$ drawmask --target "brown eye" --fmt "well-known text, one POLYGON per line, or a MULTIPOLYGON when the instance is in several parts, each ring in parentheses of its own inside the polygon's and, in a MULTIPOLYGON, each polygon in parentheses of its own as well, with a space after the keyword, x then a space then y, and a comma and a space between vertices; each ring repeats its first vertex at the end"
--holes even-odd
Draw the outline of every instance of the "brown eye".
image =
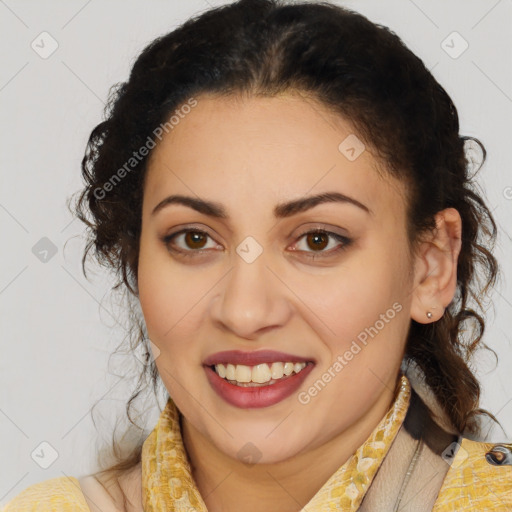
POLYGON ((213 243, 209 248, 207 245, 208 239, 212 240, 209 234, 200 230, 194 230, 188 229, 162 237, 162 241, 169 251, 174 253, 178 253, 184 256, 192 256, 199 255, 206 252, 206 249, 215 248, 217 244, 213 243))
POLYGON ((322 250, 328 245, 329 241, 329 237, 326 233, 316 232, 306 234, 306 239, 309 247, 313 248, 316 250, 322 250))
MULTIPOLYGON (((299 241, 304 240, 305 249, 298 248, 296 251, 304 253, 305 256, 311 258, 326 257, 333 256, 345 249, 352 243, 352 239, 332 232, 318 229, 304 233, 299 237, 299 241), (325 250, 325 249, 330 246, 330 250, 325 250), (338 244, 334 243, 330 243, 333 242, 338 242, 338 244)), ((299 247, 300 243, 297 244, 299 247)))
POLYGON ((201 232, 197 231, 187 231, 184 237, 185 244, 190 248, 195 249, 199 249, 203 248, 206 238, 205 234, 201 232))

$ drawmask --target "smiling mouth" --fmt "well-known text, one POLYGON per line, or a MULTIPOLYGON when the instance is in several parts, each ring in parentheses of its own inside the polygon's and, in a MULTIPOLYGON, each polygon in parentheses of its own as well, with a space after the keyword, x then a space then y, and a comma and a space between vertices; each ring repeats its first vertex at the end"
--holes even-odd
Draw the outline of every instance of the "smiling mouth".
POLYGON ((211 365, 210 368, 219 376, 231 384, 241 387, 258 387, 269 386, 285 380, 294 375, 300 373, 307 365, 314 364, 311 362, 273 362, 272 364, 264 363, 252 366, 242 365, 235 365, 230 363, 211 365))

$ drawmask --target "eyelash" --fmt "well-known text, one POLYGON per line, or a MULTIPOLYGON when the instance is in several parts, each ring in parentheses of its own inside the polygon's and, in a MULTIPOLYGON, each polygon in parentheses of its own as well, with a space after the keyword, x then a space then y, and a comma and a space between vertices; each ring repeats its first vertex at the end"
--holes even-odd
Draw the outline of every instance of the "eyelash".
MULTIPOLYGON (((352 244, 353 240, 347 237, 328 231, 321 229, 314 229, 303 233, 297 238, 300 240, 307 235, 312 234, 324 234, 335 239, 342 244, 342 245, 335 249, 331 249, 330 251, 297 251, 299 252, 303 252, 306 257, 312 260, 327 257, 331 257, 347 249, 352 244)), ((203 253, 208 251, 208 249, 204 250, 202 249, 196 250, 192 249, 188 250, 170 248, 171 242, 173 239, 180 235, 188 233, 198 233, 211 238, 207 232, 197 229, 185 229, 165 236, 161 238, 162 241, 169 251, 178 253, 182 256, 187 258, 200 256, 203 253)))

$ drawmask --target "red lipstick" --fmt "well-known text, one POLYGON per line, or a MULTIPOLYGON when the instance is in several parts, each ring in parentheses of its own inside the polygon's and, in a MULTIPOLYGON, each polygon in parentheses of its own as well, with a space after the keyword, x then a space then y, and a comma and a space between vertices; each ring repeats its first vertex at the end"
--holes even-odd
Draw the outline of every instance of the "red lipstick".
POLYGON ((202 363, 207 366, 212 366, 216 364, 238 364, 250 366, 254 366, 258 364, 277 362, 316 362, 312 359, 286 353, 268 350, 264 350, 247 352, 236 350, 217 352, 209 356, 202 363))
POLYGON ((229 404, 242 409, 267 407, 278 403, 297 391, 314 367, 315 362, 311 359, 281 352, 266 350, 249 352, 235 351, 217 352, 206 358, 203 363, 207 378, 214 391, 229 404), (228 364, 252 366, 259 364, 275 362, 306 362, 306 366, 297 373, 293 373, 278 380, 271 384, 255 386, 238 386, 219 376, 212 367, 216 364, 228 364))

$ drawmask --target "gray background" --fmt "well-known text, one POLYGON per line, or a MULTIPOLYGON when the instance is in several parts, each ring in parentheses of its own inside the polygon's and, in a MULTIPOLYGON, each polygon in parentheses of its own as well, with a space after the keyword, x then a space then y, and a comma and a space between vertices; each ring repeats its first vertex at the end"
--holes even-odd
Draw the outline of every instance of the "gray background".
MULTIPOLYGON (((90 415, 91 406, 99 400, 105 421, 99 425, 100 435, 108 441, 114 418, 123 415, 124 404, 133 387, 108 372, 108 356, 123 338, 121 304, 108 296, 110 277, 98 269, 87 282, 81 271, 83 225, 67 212, 65 200, 81 187, 80 163, 90 131, 99 121, 110 85, 126 79, 133 61, 145 45, 192 15, 223 2, 203 1, 54 1, 39 2, 0 0, 0 30, 4 60, 0 72, 0 101, 3 119, 1 161, 0 216, 2 235, 0 298, 2 321, 0 368, 0 420, 1 436, 0 501, 2 505, 30 484, 62 475, 80 476, 94 469, 97 436, 90 415), (52 44, 59 44, 55 52, 47 57, 52 44)), ((511 248, 512 189, 510 124, 512 109, 512 77, 510 53, 512 49, 512 2, 508 0, 488 1, 365 0, 340 2, 393 29, 423 60, 451 96, 459 111, 462 134, 478 136, 488 149, 488 159, 479 177, 489 203, 502 231, 495 253, 503 267, 503 278, 494 295, 494 312, 490 310, 485 341, 497 352, 500 362, 495 370, 493 357, 483 351, 474 359, 483 387, 482 406, 495 414, 507 431, 490 430, 488 440, 510 440, 512 435, 512 361, 510 335, 512 296, 509 280, 512 275, 511 248)), ((146 414, 148 428, 153 426, 158 416, 154 409, 146 414)), ((141 368, 132 356, 133 371, 141 368)))

